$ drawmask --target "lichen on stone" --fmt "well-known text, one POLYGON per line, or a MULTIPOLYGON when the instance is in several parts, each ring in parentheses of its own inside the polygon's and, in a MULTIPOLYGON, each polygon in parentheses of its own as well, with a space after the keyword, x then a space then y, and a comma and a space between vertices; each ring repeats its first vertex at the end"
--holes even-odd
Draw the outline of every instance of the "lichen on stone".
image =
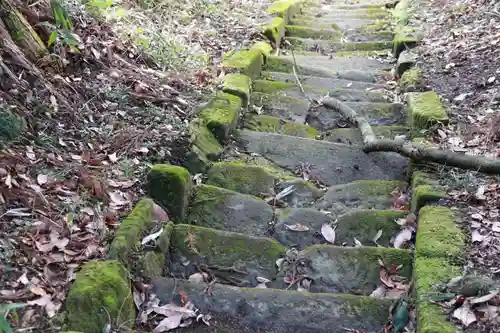
POLYGON ((150 199, 141 199, 132 211, 120 225, 112 242, 108 254, 111 259, 119 260, 128 267, 132 267, 134 265, 130 261, 130 257, 138 248, 140 244, 141 236, 147 231, 155 225, 156 221, 154 221, 153 216, 154 202, 150 199))
POLYGON ((239 97, 242 101, 243 106, 247 107, 250 96, 251 80, 247 75, 241 74, 229 74, 223 77, 223 92, 235 95, 239 97))
POLYGON ((80 330, 86 333, 102 333, 102 329, 108 324, 115 325, 124 329, 131 328, 135 320, 135 308, 132 297, 129 277, 129 273, 120 262, 113 260, 107 261, 91 261, 85 264, 77 274, 75 280, 70 289, 65 302, 67 314, 67 329, 72 330, 80 330))
POLYGON ((178 166, 162 164, 158 164, 153 166, 153 167, 148 174, 147 179, 148 195, 154 199, 162 205, 167 208, 171 218, 176 221, 181 221, 184 219, 192 186, 192 182, 190 174, 185 168, 178 166))
POLYGON ((415 253, 416 257, 435 258, 445 258, 449 256, 457 256, 461 254, 465 246, 465 238, 463 233, 454 221, 454 216, 451 208, 436 206, 424 206, 419 212, 418 226, 419 226, 416 238, 416 248, 415 253))
POLYGON ((264 195, 268 195, 272 193, 274 184, 277 179, 268 168, 254 165, 248 165, 244 163, 236 162, 220 162, 215 164, 208 170, 206 184, 216 186, 238 192, 257 196, 264 195))
POLYGON ((235 127, 241 110, 243 105, 242 99, 240 97, 227 93, 219 92, 207 106, 200 111, 199 115, 201 119, 203 119, 206 125, 212 132, 219 141, 223 143, 228 141, 230 133, 235 127))
POLYGON ((445 109, 437 94, 433 91, 430 91, 421 93, 414 92, 408 94, 409 121, 410 123, 412 134, 415 137, 422 136, 424 132, 436 123, 441 123, 445 124, 448 123, 449 119, 445 109))
POLYGON ((284 120, 280 118, 264 115, 252 115, 246 118, 245 127, 246 128, 253 131, 257 131, 275 133, 279 133, 287 135, 302 137, 307 138, 316 138, 318 134, 317 130, 311 126, 290 121, 284 120))

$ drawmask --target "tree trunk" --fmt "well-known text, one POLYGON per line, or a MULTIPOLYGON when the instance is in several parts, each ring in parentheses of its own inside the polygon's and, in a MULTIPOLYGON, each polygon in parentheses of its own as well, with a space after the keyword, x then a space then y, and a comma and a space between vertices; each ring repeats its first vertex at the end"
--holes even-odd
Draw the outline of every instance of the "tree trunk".
POLYGON ((45 46, 45 45, 36 32, 24 17, 11 0, 0 0, 0 18, 4 23, 10 35, 11 39, 17 44, 24 54, 30 61, 35 62, 49 52, 45 46))

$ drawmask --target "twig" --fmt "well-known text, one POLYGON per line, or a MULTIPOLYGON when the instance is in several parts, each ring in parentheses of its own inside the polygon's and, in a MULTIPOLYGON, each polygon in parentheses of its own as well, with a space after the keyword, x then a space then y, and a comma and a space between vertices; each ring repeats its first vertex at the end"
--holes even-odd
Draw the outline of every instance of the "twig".
POLYGON ((357 126, 361 133, 363 138, 363 146, 362 150, 366 153, 377 152, 394 152, 417 161, 423 161, 439 163, 448 166, 477 171, 490 174, 500 174, 500 160, 487 158, 479 156, 473 156, 461 154, 452 151, 426 147, 422 145, 406 143, 402 141, 387 139, 377 139, 373 131, 371 126, 364 117, 360 117, 354 110, 344 103, 332 97, 326 97, 322 102, 325 107, 339 111, 351 122, 357 126))

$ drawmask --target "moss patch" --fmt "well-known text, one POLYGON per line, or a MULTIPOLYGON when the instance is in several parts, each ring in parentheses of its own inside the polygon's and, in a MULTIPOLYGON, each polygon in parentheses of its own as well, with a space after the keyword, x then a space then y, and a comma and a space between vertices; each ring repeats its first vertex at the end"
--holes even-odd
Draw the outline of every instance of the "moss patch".
POLYGON ((312 126, 296 123, 291 121, 283 120, 279 118, 265 115, 252 115, 246 118, 245 127, 246 128, 253 131, 276 133, 307 138, 315 138, 318 134, 317 130, 312 126))
POLYGON ((147 177, 148 187, 148 195, 168 209, 168 212, 173 220, 178 221, 182 221, 185 217, 188 201, 192 186, 192 182, 190 174, 185 168, 177 166, 161 164, 153 166, 147 177))
POLYGON ((163 233, 161 234, 157 240, 157 245, 159 250, 163 253, 168 253, 170 248, 170 241, 173 230, 175 224, 171 221, 166 224, 163 229, 163 233))
POLYGON ((305 38, 311 38, 329 40, 340 40, 341 34, 340 32, 334 29, 325 29, 319 30, 303 26, 287 25, 285 28, 285 35, 287 36, 305 38))
POLYGON ((120 225, 112 242, 108 254, 111 259, 119 260, 130 268, 133 266, 133 262, 129 262, 134 251, 138 249, 142 235, 154 226, 156 222, 153 218, 154 201, 150 199, 143 199, 138 202, 132 212, 128 216, 120 225))
POLYGON ((426 206, 420 209, 419 216, 419 224, 416 240, 416 257, 439 258, 444 258, 450 256, 458 255, 463 251, 465 244, 464 235, 454 221, 453 212, 448 207, 430 206, 426 206))
POLYGON ((396 73, 397 77, 401 77, 402 74, 406 71, 410 69, 415 63, 418 57, 416 53, 410 52, 409 50, 405 50, 400 53, 397 61, 396 68, 396 73))
POLYGON ((135 318, 135 309, 132 298, 128 273, 124 266, 117 261, 112 260, 110 261, 92 261, 85 264, 80 271, 76 274, 76 278, 71 287, 65 302, 67 311, 67 321, 69 330, 81 330, 87 333, 101 333, 103 328, 108 324, 120 326, 124 329, 129 328, 133 325, 135 318))
POLYGON ((272 50, 272 46, 269 43, 262 41, 255 43, 252 47, 253 50, 258 50, 263 54, 264 58, 264 61, 270 55, 272 50))
POLYGON ((284 34, 285 30, 285 20, 281 17, 275 17, 273 18, 272 18, 270 23, 264 26, 263 33, 269 40, 274 42, 276 44, 274 45, 279 45, 280 41, 284 34))
POLYGON ((401 78, 399 82, 401 87, 405 88, 406 89, 410 87, 412 87, 419 88, 423 83, 422 73, 420 69, 412 68, 407 70, 401 75, 401 78))
POLYGON ((447 321, 444 313, 442 307, 428 302, 422 302, 417 304, 417 321, 418 333, 456 333, 457 331, 455 327, 451 323, 447 321))
POLYGON ((147 279, 151 280, 162 275, 165 264, 165 256, 162 252, 150 251, 144 254, 140 259, 139 263, 138 263, 140 267, 139 272, 141 276, 147 279))
POLYGON ((198 118, 192 121, 189 126, 188 130, 190 137, 191 145, 190 152, 187 153, 186 158, 183 164, 192 174, 205 172, 213 160, 215 160, 219 157, 223 150, 223 149, 211 131, 207 128, 202 120, 198 118))
POLYGON ((430 185, 434 186, 439 185, 439 181, 436 179, 434 175, 421 171, 415 171, 412 175, 412 187, 415 188, 422 185, 430 185))
POLYGON ((242 101, 244 107, 248 106, 248 103, 250 96, 251 81, 249 77, 245 75, 241 74, 229 74, 223 77, 223 92, 235 95, 239 97, 242 101))
MULTIPOLYGON (((214 134, 219 141, 223 143, 228 141, 231 130, 235 127, 242 105, 242 100, 240 97, 226 93, 217 93, 216 97, 212 100, 206 108, 202 109, 199 115, 201 119, 203 119, 207 126, 214 134)), ((237 82, 242 86, 241 78, 240 81, 232 79, 237 82)))
POLYGON ((408 96, 409 118, 412 134, 415 137, 422 136, 422 133, 431 126, 437 123, 448 123, 449 119, 443 105, 440 100, 438 95, 432 91, 420 93, 409 93, 408 96))
POLYGON ((223 66, 228 69, 237 71, 240 73, 248 75, 252 80, 260 76, 263 61, 263 57, 260 50, 253 49, 251 50, 242 50, 234 52, 223 60, 223 66))
POLYGON ((299 8, 299 0, 280 0, 272 3, 269 7, 267 11, 270 14, 274 14, 282 17, 285 21, 286 24, 299 8))
POLYGON ((256 80, 253 84, 253 89, 257 92, 274 93, 286 90, 292 89, 296 87, 296 84, 292 82, 271 81, 269 80, 256 80))
POLYGON ((407 211, 387 210, 357 210, 340 216, 337 219, 336 238, 340 244, 345 244, 348 246, 354 246, 354 237, 360 241, 364 246, 376 246, 372 240, 377 235, 378 230, 382 230, 382 234, 378 240, 378 244, 385 247, 391 247, 390 241, 399 231, 401 227, 394 221, 407 215, 407 211))
POLYGON ((418 33, 417 29, 405 26, 396 26, 395 33, 393 41, 393 53, 397 58, 403 50, 413 47, 417 44, 420 39, 419 33, 418 33))
POLYGON ((418 212, 420 208, 425 205, 433 203, 438 201, 446 196, 446 192, 444 187, 439 186, 435 185, 421 185, 413 188, 411 207, 413 211, 418 212))
POLYGON ((220 187, 245 194, 249 194, 257 196, 264 195, 268 195, 273 192, 273 188, 276 178, 268 169, 264 167, 248 165, 243 163, 235 162, 221 162, 213 165, 209 170, 207 174, 207 180, 206 184, 220 187))
POLYGON ((180 254, 193 262, 198 262, 201 260, 208 264, 230 267, 240 267, 249 270, 260 270, 266 273, 267 278, 271 278, 275 275, 276 271, 275 261, 286 252, 286 249, 276 241, 268 238, 258 237, 236 233, 189 225, 176 225, 171 240, 171 245, 172 253, 180 254))
POLYGON ((24 131, 26 127, 26 123, 23 117, 13 112, 5 104, 0 104, 0 141, 8 141, 12 140, 16 138, 24 131))
POLYGON ((433 292, 436 285, 448 281, 453 278, 461 275, 460 268, 449 264, 446 259, 429 259, 419 257, 415 259, 414 268, 414 275, 415 287, 419 301, 424 294, 433 292))

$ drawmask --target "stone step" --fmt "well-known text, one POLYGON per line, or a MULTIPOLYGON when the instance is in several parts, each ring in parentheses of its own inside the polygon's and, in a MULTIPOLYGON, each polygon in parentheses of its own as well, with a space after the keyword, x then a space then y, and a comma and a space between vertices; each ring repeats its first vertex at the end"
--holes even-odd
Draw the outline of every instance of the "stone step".
POLYGON ((273 133, 278 133, 287 135, 315 139, 318 135, 317 129, 311 126, 294 122, 271 116, 265 115, 258 115, 250 114, 245 116, 244 123, 244 128, 254 131, 273 133))
POLYGON ((379 82, 384 79, 391 78, 391 66, 367 57, 357 56, 344 56, 333 58, 328 56, 314 55, 297 55, 295 63, 292 55, 276 56, 271 56, 267 57, 263 70, 273 72, 280 72, 293 73, 293 68, 296 62, 298 74, 349 80, 369 82, 379 82))
MULTIPOLYGON (((347 88, 337 88, 330 90, 326 88, 320 88, 302 84, 304 91, 312 98, 318 100, 327 95, 334 97, 342 101, 365 102, 385 102, 389 99, 383 92, 382 88, 370 90, 362 90, 347 88)), ((275 95, 277 97, 290 97, 307 100, 307 98, 297 84, 292 82, 288 82, 264 80, 256 80, 253 84, 253 91, 266 93, 275 95)))
POLYGON ((258 154, 277 165, 291 171, 304 167, 311 178, 327 186, 347 183, 357 180, 404 180, 407 160, 399 155, 391 153, 375 153, 367 154, 363 153, 360 146, 347 145, 294 137, 279 134, 258 132, 244 130, 239 133, 240 140, 246 151, 258 154))
MULTIPOLYGON (((313 245, 297 253, 298 263, 294 270, 311 279, 310 291, 320 293, 345 293, 368 296, 380 285, 380 271, 379 258, 388 267, 401 266, 398 275, 409 280, 412 270, 410 251, 399 249, 362 246, 364 247, 341 247, 329 245, 313 245)), ((288 288, 285 277, 293 274, 291 264, 284 260, 277 279, 268 285, 274 288, 288 288)), ((298 288, 294 285, 293 289, 298 288)))
POLYGON ((309 38, 291 37, 284 38, 292 45, 292 49, 296 51, 305 51, 322 53, 326 53, 330 54, 336 52, 368 51, 376 51, 385 52, 385 50, 391 49, 393 44, 392 41, 378 41, 356 42, 339 42, 328 40, 321 40, 309 38))
POLYGON ((392 192, 396 190, 404 191, 407 185, 405 181, 387 180, 383 181, 379 180, 361 180, 353 182, 339 185, 331 186, 322 198, 317 201, 314 207, 320 211, 326 211, 334 216, 338 216, 356 210, 364 210, 369 209, 384 210, 391 209, 393 198, 392 192))
POLYGON ((200 265, 205 265, 214 273, 221 283, 230 284, 234 282, 246 287, 256 287, 259 283, 256 277, 262 277, 268 279, 276 279, 277 273, 276 260, 285 255, 286 249, 274 239, 254 236, 250 233, 244 234, 213 229, 184 224, 175 225, 170 238, 170 250, 168 254, 167 275, 186 280, 193 274, 200 272, 200 265), (229 267, 235 270, 224 270, 229 267))
MULTIPOLYGON (((360 145, 363 141, 360 130, 356 128, 338 128, 329 131, 324 134, 324 140, 332 142, 342 143, 347 144, 356 144, 360 145)), ((373 132, 377 137, 382 138, 392 139, 399 135, 399 137, 404 136, 407 140, 409 137, 409 127, 405 126, 400 126, 395 125, 391 126, 372 126, 373 132)))
POLYGON ((358 90, 373 90, 389 88, 387 85, 368 82, 356 81, 341 79, 336 79, 312 76, 304 75, 299 75, 295 76, 293 73, 273 72, 263 72, 261 77, 271 81, 279 81, 297 84, 297 77, 298 77, 301 84, 312 88, 321 89, 326 89, 330 91, 333 91, 346 88, 358 90))
POLYGON ((293 186, 293 192, 283 198, 289 207, 310 207, 318 199, 323 196, 324 192, 316 187, 311 183, 302 179, 291 176, 284 175, 278 170, 272 167, 259 165, 252 165, 241 162, 219 162, 213 164, 207 173, 206 184, 216 186, 244 194, 248 194, 256 196, 273 196, 279 193, 288 187, 293 186))
POLYGON ((311 208, 286 208, 278 210, 277 217, 277 221, 274 227, 273 237, 286 247, 293 247, 301 249, 313 244, 327 244, 327 242, 321 234, 321 229, 324 224, 331 224, 335 219, 336 231, 335 245, 354 246, 354 237, 364 245, 371 246, 378 246, 372 240, 380 229, 382 231, 382 235, 377 242, 380 246, 391 247, 390 240, 400 231, 400 225, 394 222, 397 218, 403 218, 408 213, 405 211, 389 210, 357 210, 345 214, 339 215, 330 212, 327 214, 311 208), (290 230, 288 226, 298 224, 306 226, 309 230, 301 232, 290 230))
POLYGON ((289 24, 292 25, 311 27, 315 29, 332 29, 336 30, 353 29, 357 29, 361 28, 361 31, 365 31, 368 29, 384 29, 392 25, 392 21, 387 18, 382 19, 366 17, 353 17, 345 16, 340 18, 338 17, 321 17, 302 15, 297 15, 292 18, 289 24))
POLYGON ((375 24, 364 26, 357 28, 344 28, 346 29, 332 28, 331 25, 302 21, 297 23, 297 25, 287 25, 285 28, 285 36, 290 37, 310 38, 331 40, 340 42, 342 40, 352 42, 383 41, 393 41, 394 37, 394 33, 393 30, 384 30, 382 26, 375 24))
POLYGON ((388 299, 379 299, 370 297, 338 294, 316 294, 304 292, 251 288, 240 288, 216 284, 207 292, 206 285, 166 278, 159 278, 153 281, 153 293, 161 300, 161 304, 176 302, 179 297, 178 292, 182 291, 185 297, 198 309, 200 314, 211 314, 210 327, 201 323, 188 331, 193 332, 231 333, 235 332, 256 333, 268 332, 279 333, 301 332, 308 333, 344 333, 346 328, 368 332, 375 332, 383 329, 389 315, 389 309, 392 301, 388 299))
MULTIPOLYGON (((252 93, 250 102, 258 108, 262 107, 261 113, 271 116, 304 124, 307 123, 321 132, 327 131, 348 125, 339 112, 322 106, 316 108, 311 113, 308 101, 288 96, 285 97, 273 94, 256 93, 252 93)), ((375 126, 379 125, 386 126, 398 125, 406 123, 406 113, 403 105, 398 103, 349 102, 345 102, 359 114, 366 118, 370 124, 375 126)), ((330 134, 334 136, 335 132, 330 134)))
POLYGON ((373 1, 368 1, 362 2, 356 1, 339 3, 335 2, 329 4, 321 3, 312 3, 304 8, 303 12, 310 15, 314 15, 325 16, 329 15, 348 16, 362 17, 362 15, 370 17, 386 15, 390 15, 390 12, 387 10, 386 5, 391 3, 386 1, 375 0, 373 1))

